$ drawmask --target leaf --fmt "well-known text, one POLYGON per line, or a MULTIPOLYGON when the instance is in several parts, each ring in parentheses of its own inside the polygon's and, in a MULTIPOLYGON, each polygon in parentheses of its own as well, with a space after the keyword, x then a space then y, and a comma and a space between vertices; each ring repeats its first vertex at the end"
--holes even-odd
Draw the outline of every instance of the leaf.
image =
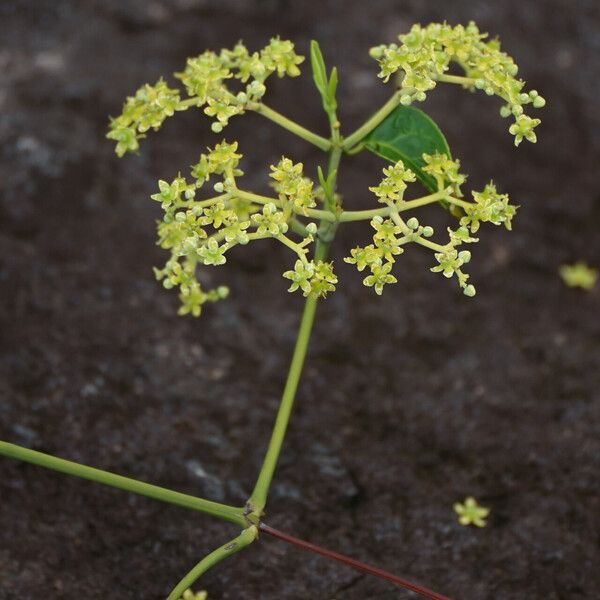
POLYGON ((317 170, 318 178, 321 186, 325 191, 327 187, 327 182, 326 180, 323 172, 321 166, 317 166, 317 170))
POLYGON ((426 165, 421 154, 443 153, 451 157, 449 146, 443 134, 437 125, 425 112, 411 106, 398 106, 392 113, 364 138, 361 143, 372 152, 392 162, 403 161, 406 166, 410 168, 425 187, 432 192, 437 192, 436 179, 422 171, 422 167, 426 165))
POLYGON ((318 41, 312 40, 310 44, 310 50, 311 66, 313 74, 313 78, 316 86, 322 96, 325 96, 327 91, 327 82, 326 67, 318 41))
POLYGON ((327 87, 327 98, 326 107, 325 107, 328 112, 333 112, 337 109, 337 105, 336 94, 338 82, 337 68, 333 67, 329 81, 327 87))

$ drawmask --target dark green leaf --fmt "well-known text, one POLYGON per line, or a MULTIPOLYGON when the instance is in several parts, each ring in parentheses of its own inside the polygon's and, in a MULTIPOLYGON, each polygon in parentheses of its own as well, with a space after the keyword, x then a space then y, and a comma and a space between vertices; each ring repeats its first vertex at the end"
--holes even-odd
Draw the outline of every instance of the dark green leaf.
POLYGON ((376 154, 392 162, 402 160, 407 167, 411 169, 426 188, 432 192, 437 192, 437 186, 434 178, 421 170, 425 163, 421 154, 443 153, 451 157, 449 146, 443 134, 437 125, 425 112, 411 106, 398 106, 391 114, 362 140, 365 147, 376 154))

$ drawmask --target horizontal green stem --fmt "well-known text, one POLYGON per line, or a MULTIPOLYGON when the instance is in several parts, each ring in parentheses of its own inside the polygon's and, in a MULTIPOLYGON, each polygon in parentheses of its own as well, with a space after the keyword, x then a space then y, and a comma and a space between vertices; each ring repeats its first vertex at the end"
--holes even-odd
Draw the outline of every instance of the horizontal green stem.
POLYGON ((444 252, 449 249, 445 246, 441 245, 421 237, 417 237, 414 241, 418 244, 428 248, 437 252, 444 252))
POLYGON ((473 86, 475 80, 469 77, 445 74, 441 74, 436 77, 437 80, 442 82, 451 83, 469 86, 473 86))
POLYGON ((331 146, 330 140, 316 134, 284 116, 262 103, 250 103, 248 108, 260 114, 303 139, 325 151, 329 150, 331 146))
POLYGON ((209 514, 243 527, 247 527, 247 522, 243 514, 242 508, 222 504, 171 490, 77 463, 2 441, 0 441, 0 455, 30 463, 66 474, 82 478, 175 505, 209 514))
MULTIPOLYGON (((265 204, 272 203, 281 208, 281 201, 276 198, 265 196, 238 189, 231 195, 245 200, 259 204, 265 204)), ((325 220, 331 222, 336 222, 336 215, 327 210, 311 209, 304 209, 306 214, 295 213, 301 216, 305 216, 321 220, 325 220)))
POLYGON ((356 211, 344 211, 339 214, 337 218, 338 222, 348 222, 365 220, 369 220, 376 216, 380 216, 385 217, 390 215, 393 210, 400 212, 411 210, 437 201, 447 197, 447 192, 443 190, 413 200, 403 201, 394 209, 387 206, 380 208, 356 211))
POLYGON ((389 207, 380 208, 355 211, 344 211, 339 215, 338 220, 341 222, 349 222, 358 221, 369 220, 376 216, 388 216, 390 211, 389 207))
POLYGON ((187 109, 187 108, 200 106, 203 104, 202 103, 199 97, 193 97, 182 100, 181 100, 178 105, 179 109, 187 109))
POLYGON ((236 189, 232 195, 237 198, 238 198, 259 204, 267 204, 272 203, 279 207, 281 205, 281 201, 276 198, 264 196, 251 192, 245 191, 240 189, 236 189))
POLYGON ((398 207, 398 212, 403 212, 424 206, 432 203, 446 198, 447 190, 442 190, 413 200, 405 201, 401 202, 398 207))
POLYGON ((464 208, 468 208, 473 206, 473 203, 460 199, 456 198, 452 196, 445 196, 444 199, 446 200, 450 203, 464 208))
POLYGON ((186 590, 192 586, 199 577, 216 564, 252 543, 258 537, 258 529, 254 524, 246 529, 238 536, 215 550, 202 559, 190 572, 186 574, 169 595, 167 600, 180 600, 186 590))

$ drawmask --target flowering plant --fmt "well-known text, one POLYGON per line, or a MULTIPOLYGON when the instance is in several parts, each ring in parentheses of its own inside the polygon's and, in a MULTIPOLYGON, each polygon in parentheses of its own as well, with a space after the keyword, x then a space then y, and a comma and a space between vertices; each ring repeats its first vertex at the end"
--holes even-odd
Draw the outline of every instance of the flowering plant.
MULTIPOLYGON (((410 243, 433 252, 432 272, 455 278, 467 298, 477 293, 465 270, 482 223, 511 227, 517 208, 491 182, 468 197, 464 189, 467 178, 437 125, 415 105, 440 83, 456 84, 470 91, 480 90, 502 100, 500 115, 514 118, 509 130, 517 146, 525 139, 535 143, 538 119, 525 114, 525 108, 542 108, 546 102, 536 90, 526 91, 513 59, 473 23, 453 27, 445 23, 414 27, 397 42, 370 50, 380 68, 379 77, 393 86, 392 97, 354 132, 343 136, 337 114, 337 69, 328 70, 318 44, 311 42, 310 57, 313 78, 331 129, 327 137, 316 134, 268 107, 264 102, 269 76, 298 77, 304 57, 297 54, 293 42, 274 37, 262 50, 251 52, 242 42, 219 52, 208 51, 188 60, 183 70, 175 74, 185 90, 170 87, 162 78, 154 85, 144 85, 126 100, 121 114, 111 120, 107 137, 115 142, 118 156, 137 151, 148 130, 158 130, 165 120, 178 112, 196 108, 212 119, 212 131, 220 137, 192 166, 188 174, 158 181, 158 191, 150 197, 160 204, 163 214, 158 224, 158 243, 170 256, 154 273, 166 288, 177 288, 181 304, 179 314, 199 316, 205 303, 223 299, 229 294, 225 285, 206 290, 201 283, 203 268, 224 265, 232 248, 268 239, 284 245, 292 254, 291 266, 282 274, 289 282, 289 292, 302 292, 306 300, 288 376, 268 448, 253 491, 244 507, 236 507, 182 494, 1 442, 0 453, 211 514, 240 526, 242 533, 201 560, 172 591, 168 600, 177 600, 212 565, 256 540, 260 530, 308 548, 308 544, 268 527, 261 521, 288 424, 309 341, 318 300, 335 291, 338 280, 328 254, 338 228, 348 222, 367 220, 373 229, 372 241, 349 249, 345 260, 363 274, 363 283, 380 295, 386 286, 397 282, 394 265, 410 243), (274 192, 266 197, 246 188, 243 182, 242 153, 238 143, 220 136, 232 117, 255 111, 328 154, 327 166, 310 178, 302 164, 285 155, 267 171, 274 192), (369 188, 376 200, 371 208, 346 211, 336 185, 342 156, 369 150, 388 161, 381 180, 369 188), (450 221, 446 241, 434 241, 434 229, 408 214, 435 202, 448 211, 450 221), (462 76, 449 73, 451 62, 463 70, 462 76), (406 197, 421 185, 426 194, 406 197)), ((311 549, 381 577, 381 571, 311 545, 311 549)), ((387 573, 385 577, 433 599, 443 597, 387 573)))

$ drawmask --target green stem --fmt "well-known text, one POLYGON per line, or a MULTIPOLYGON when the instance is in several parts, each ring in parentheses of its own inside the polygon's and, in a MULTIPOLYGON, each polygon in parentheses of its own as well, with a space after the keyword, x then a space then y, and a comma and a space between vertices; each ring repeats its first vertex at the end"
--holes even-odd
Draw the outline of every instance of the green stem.
POLYGON ((468 86, 473 86, 475 81, 473 78, 462 76, 443 74, 436 76, 437 81, 458 84, 468 86))
POLYGON ((83 465, 2 441, 0 441, 0 454, 8 457, 27 462, 63 473, 121 489, 157 500, 198 511, 203 512, 243 527, 247 527, 247 521, 243 514, 243 509, 199 498, 98 469, 83 465))
POLYGON ((280 126, 290 131, 296 135, 320 148, 324 151, 328 151, 331 146, 330 140, 316 134, 284 116, 262 103, 253 103, 247 107, 271 120, 280 126))
POLYGON ((403 90, 397 90, 385 104, 375 113, 360 127, 350 135, 344 139, 342 146, 343 150, 347 152, 351 150, 357 144, 388 116, 400 103, 400 98, 403 90))
POLYGON ((356 221, 369 220, 376 216, 388 216, 390 211, 389 207, 383 207, 385 208, 370 209, 366 210, 352 211, 344 211, 339 215, 338 220, 341 222, 351 222, 356 221))
MULTIPOLYGON (((288 374, 271 437, 256 484, 247 504, 247 509, 256 517, 260 517, 266 504, 268 493, 281 451, 285 437, 305 359, 312 330, 317 306, 317 298, 309 296, 306 300, 288 374)), ((317 213, 322 214, 320 230, 326 239, 320 236, 317 240, 314 256, 315 261, 325 260, 335 233, 337 217, 331 210, 321 211, 308 211, 309 215, 317 213)), ((330 149, 327 178, 338 170, 342 152, 341 146, 328 141, 330 149)), ((330 193, 334 196, 337 178, 333 177, 330 193)))
POLYGON ((315 315, 317 303, 317 299, 309 296, 306 300, 295 347, 289 371, 269 445, 255 486, 249 500, 249 508, 256 514, 260 516, 266 503, 269 489, 282 447, 293 406, 296 392, 304 364, 315 315))
POLYGON ((469 208, 473 206, 473 203, 453 197, 454 196, 445 196, 445 199, 450 203, 465 208, 469 208))
POLYGON ((335 192, 337 185, 337 174, 342 153, 342 146, 336 145, 331 150, 328 163, 328 176, 333 173, 332 183, 329 187, 331 194, 329 198, 327 198, 327 205, 326 207, 331 214, 336 210, 335 201, 335 192))
POLYGON ((446 198, 447 190, 440 190, 440 191, 412 200, 404 201, 398 205, 398 211, 403 212, 424 206, 432 203, 446 198))
POLYGON ((280 234, 274 238, 292 250, 302 261, 306 263, 307 261, 306 257, 307 249, 300 245, 296 243, 284 234, 280 234))
MULTIPOLYGON (((337 218, 339 222, 347 222, 369 220, 376 216, 381 216, 383 217, 391 215, 392 209, 388 206, 382 208, 354 211, 344 211, 339 214, 337 218)), ((447 198, 446 193, 446 189, 438 192, 412 200, 402 202, 396 209, 399 212, 403 212, 417 208, 434 202, 443 199, 447 198)), ((452 199, 454 204, 456 199, 452 199)))
POLYGON ((303 223, 296 219, 292 218, 289 223, 290 229, 295 233, 299 235, 304 238, 310 235, 303 223))
POLYGON ((219 562, 241 550, 253 542, 258 536, 258 529, 254 524, 246 529, 238 536, 215 550, 202 559, 177 585, 168 596, 167 600, 180 600, 186 590, 190 588, 200 576, 212 567, 219 562))
POLYGON ((428 240, 421 237, 417 237, 414 241, 418 244, 428 248, 437 252, 443 252, 447 251, 447 247, 428 240))
MULTIPOLYGON (((236 189, 236 191, 232 193, 233 196, 252 202, 259 204, 265 204, 272 203, 281 208, 281 203, 280 199, 264 196, 239 189, 236 189)), ((310 209, 305 209, 306 214, 301 214, 301 216, 305 216, 313 218, 327 221, 332 223, 336 221, 336 215, 328 210, 310 209)))
POLYGON ((279 207, 281 206, 281 202, 279 199, 260 195, 255 193, 246 191, 236 188, 235 192, 232 193, 233 196, 239 198, 252 202, 259 204, 265 204, 272 203, 279 207))

